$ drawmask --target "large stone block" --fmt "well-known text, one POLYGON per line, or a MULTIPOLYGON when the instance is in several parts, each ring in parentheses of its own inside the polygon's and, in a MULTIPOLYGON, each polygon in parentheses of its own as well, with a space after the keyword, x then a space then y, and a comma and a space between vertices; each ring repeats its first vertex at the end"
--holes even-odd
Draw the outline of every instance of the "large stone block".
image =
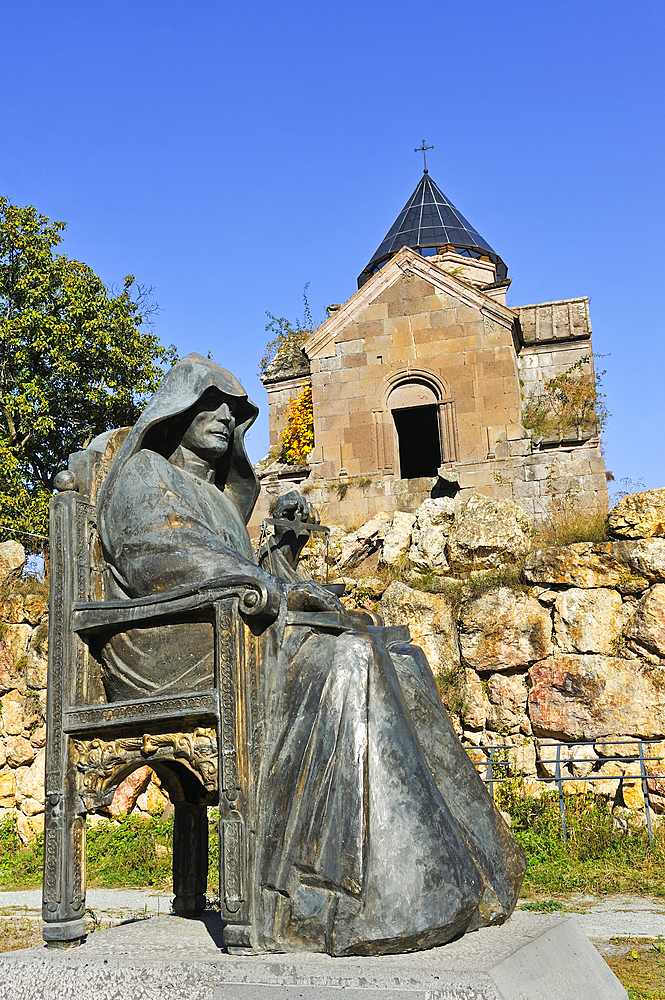
POLYGON ((0 693, 6 692, 13 689, 25 690, 26 682, 26 661, 25 657, 29 639, 32 633, 32 627, 27 624, 14 624, 6 626, 0 638, 0 693))
POLYGON ((487 714, 488 702, 484 692, 482 683, 478 675, 472 668, 466 667, 464 671, 463 700, 462 720, 465 727, 480 730, 484 728, 487 714))
POLYGON ((43 812, 37 815, 27 816, 20 812, 16 812, 16 824, 18 835, 24 844, 28 844, 33 843, 44 829, 45 817, 43 812))
POLYGON ((29 766, 21 767, 17 772, 17 799, 28 798, 41 803, 43 808, 45 800, 44 782, 45 778, 45 750, 41 749, 34 757, 29 766))
POLYGON ((535 599, 502 586, 464 605, 460 618, 460 640, 462 655, 468 665, 482 672, 510 670, 525 666, 550 655, 553 648, 551 638, 552 625, 549 612, 535 599))
POLYGON ((641 601, 634 616, 626 627, 625 634, 629 647, 640 654, 645 652, 659 660, 665 657, 665 584, 656 584, 646 592, 641 601))
POLYGON ((408 555, 413 564, 424 569, 445 570, 449 568, 446 556, 446 544, 452 527, 455 514, 455 501, 449 497, 426 499, 417 509, 411 535, 411 544, 408 555))
POLYGON ((3 733, 12 736, 21 735, 26 727, 26 721, 24 709, 24 700, 18 691, 13 690, 5 694, 0 701, 1 708, 0 719, 3 733))
POLYGON ((207 920, 176 920, 166 914, 90 934, 80 947, 68 949, 25 949, 0 956, 0 978, 6 997, 28 997, 32 1000, 61 1000, 65 997, 155 997, 167 992, 182 1000, 348 1000, 349 996, 364 1000, 560 1000, 627 1000, 627 993, 576 922, 568 915, 531 913, 517 910, 503 926, 489 926, 428 951, 382 957, 353 956, 331 960, 326 955, 314 954, 232 956, 219 951, 207 920))
POLYGON ((625 592, 629 587, 631 577, 640 577, 644 580, 665 581, 665 539, 650 538, 642 540, 595 543, 591 542, 581 542, 570 545, 536 550, 527 557, 524 569, 526 579, 532 583, 564 585, 583 588, 606 587, 616 587, 625 592))
POLYGON ((48 625, 45 623, 38 626, 31 635, 27 654, 26 675, 27 687, 33 690, 44 689, 47 683, 48 653, 48 625))
POLYGON ((665 488, 661 488, 632 494, 621 499, 610 512, 608 518, 608 526, 612 535, 619 538, 627 538, 634 539, 658 536, 665 536, 665 488))
POLYGON ((459 646, 455 618, 452 607, 445 595, 435 595, 416 590, 398 581, 394 581, 386 590, 382 599, 380 609, 386 625, 408 625, 414 642, 424 650, 434 675, 459 667, 459 646))
POLYGON ((489 678, 487 689, 489 704, 486 724, 488 728, 500 733, 506 730, 514 734, 518 732, 522 726, 526 712, 527 698, 526 674, 515 674, 507 675, 496 673, 489 678))
POLYGON ((10 540, 0 543, 0 584, 6 583, 16 579, 19 579, 26 563, 26 555, 23 547, 20 543, 10 540))
POLYGON ((531 526, 528 517, 519 505, 509 500, 493 500, 475 493, 456 517, 448 542, 448 557, 452 566, 459 571, 498 567, 506 562, 517 561, 529 551, 531 526))
POLYGON ((554 626, 557 644, 562 651, 587 653, 588 652, 603 653, 611 655, 616 652, 619 639, 624 624, 621 597, 616 591, 604 588, 588 589, 574 588, 561 593, 555 602, 554 626))
POLYGON ((665 672, 655 670, 637 660, 628 660, 592 654, 556 654, 534 665, 529 672, 532 687, 529 693, 529 712, 532 726, 537 733, 567 740, 590 739, 617 732, 648 738, 661 735, 665 730, 665 672))
POLYGON ((5 771, 0 774, 0 808, 13 808, 15 800, 16 784, 16 777, 14 771, 5 771))
POLYGON ((6 740, 5 747, 6 761, 9 766, 13 768, 18 768, 31 763, 35 758, 37 752, 28 739, 21 736, 13 736, 6 740))

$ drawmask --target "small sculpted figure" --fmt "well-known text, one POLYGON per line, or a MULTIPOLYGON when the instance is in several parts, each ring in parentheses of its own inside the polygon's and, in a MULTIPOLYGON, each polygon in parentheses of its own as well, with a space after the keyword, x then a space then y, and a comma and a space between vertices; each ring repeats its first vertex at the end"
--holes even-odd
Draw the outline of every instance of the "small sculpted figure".
MULTIPOLYGON (((244 437, 258 412, 234 377, 211 361, 192 353, 169 372, 123 443, 103 485, 99 501, 99 533, 109 571, 107 591, 115 599, 142 597, 243 572, 279 595, 283 612, 262 634, 265 726, 257 794, 260 805, 255 876, 258 886, 257 940, 259 947, 272 951, 315 950, 337 955, 407 951, 441 944, 470 929, 505 920, 513 911, 526 865, 522 852, 500 816, 449 722, 424 653, 409 641, 408 630, 382 628, 368 615, 351 613, 324 587, 308 578, 297 562, 304 537, 284 529, 255 556, 246 528, 260 488, 245 451, 244 437), (303 611, 303 624, 286 623, 286 611, 303 611), (334 611, 341 626, 331 631, 324 620, 334 611)), ((202 623, 138 629, 115 635, 103 650, 103 677, 108 701, 212 687, 212 626, 202 623)), ((313 515, 303 497, 283 501, 280 516, 303 522, 313 515)))

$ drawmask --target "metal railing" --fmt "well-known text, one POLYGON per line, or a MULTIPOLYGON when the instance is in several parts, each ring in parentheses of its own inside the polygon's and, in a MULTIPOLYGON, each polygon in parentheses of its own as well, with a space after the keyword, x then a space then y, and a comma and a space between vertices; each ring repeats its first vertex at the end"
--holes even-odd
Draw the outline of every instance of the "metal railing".
MULTIPOLYGON (((537 758, 537 764, 554 766, 554 777, 536 778, 544 783, 555 783, 557 787, 563 841, 567 842, 567 833, 563 784, 568 781, 585 782, 614 781, 619 782, 640 780, 644 805, 649 841, 653 845, 653 834, 649 798, 648 779, 665 779, 665 774, 655 774, 647 771, 645 765, 650 762, 660 762, 664 756, 646 756, 645 749, 662 742, 661 738, 656 740, 627 739, 623 740, 609 739, 597 739, 567 743, 548 743, 540 745, 557 751, 554 758, 537 758), (562 765, 578 763, 607 763, 639 764, 639 773, 614 775, 591 774, 584 776, 562 775, 562 765), (568 756, 574 749, 587 746, 596 747, 602 746, 613 747, 625 746, 637 747, 637 753, 630 753, 598 756, 594 758, 575 758, 568 756), (566 756, 562 758, 562 748, 566 751, 566 756)), ((500 773, 511 767, 515 768, 515 762, 510 760, 511 750, 518 749, 510 745, 482 746, 476 748, 489 755, 487 761, 474 762, 493 799, 495 795, 495 784, 515 780, 519 775, 500 773)), ((466 746, 467 751, 473 748, 466 746)))

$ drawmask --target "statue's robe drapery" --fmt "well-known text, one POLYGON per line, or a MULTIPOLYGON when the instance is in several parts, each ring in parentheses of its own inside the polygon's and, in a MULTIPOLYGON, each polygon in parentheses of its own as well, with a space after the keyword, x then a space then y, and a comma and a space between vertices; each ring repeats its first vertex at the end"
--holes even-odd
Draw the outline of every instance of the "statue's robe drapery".
MULTIPOLYGON (((494 806, 448 721, 424 653, 397 630, 371 626, 350 615, 340 635, 309 625, 285 625, 283 618, 266 629, 263 661, 266 721, 258 793, 265 822, 257 832, 257 876, 260 886, 257 932, 260 946, 273 950, 314 949, 335 954, 409 950, 440 944, 473 927, 505 919, 513 910, 525 866, 524 856, 494 806)), ((110 570, 109 595, 138 597, 243 572, 286 592, 286 585, 257 565, 245 526, 256 497, 242 438, 256 412, 233 377, 199 356, 190 356, 173 369, 120 450, 100 498, 99 534, 110 570), (237 420, 232 453, 212 484, 173 466, 159 449, 169 421, 192 405, 211 384, 236 398, 237 420)), ((182 686, 211 686, 212 644, 207 624, 203 623, 169 630, 143 629, 115 636, 103 651, 105 685, 110 699, 182 686)))

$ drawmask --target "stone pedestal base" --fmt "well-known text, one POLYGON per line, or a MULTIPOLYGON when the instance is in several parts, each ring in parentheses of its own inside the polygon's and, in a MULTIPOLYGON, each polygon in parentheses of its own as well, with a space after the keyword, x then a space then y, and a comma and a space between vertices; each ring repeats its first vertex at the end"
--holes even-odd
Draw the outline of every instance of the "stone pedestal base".
POLYGON ((175 916, 155 917, 91 934, 81 947, 65 951, 37 948, 0 955, 0 1000, 26 995, 33 1000, 67 1000, 84 996, 102 1000, 162 1000, 166 994, 182 1000, 627 1000, 626 992, 572 917, 518 911, 506 925, 470 933, 446 946, 411 954, 374 957, 338 958, 312 953, 236 956, 223 952, 223 930, 218 915, 208 910, 201 919, 186 920, 175 916))

